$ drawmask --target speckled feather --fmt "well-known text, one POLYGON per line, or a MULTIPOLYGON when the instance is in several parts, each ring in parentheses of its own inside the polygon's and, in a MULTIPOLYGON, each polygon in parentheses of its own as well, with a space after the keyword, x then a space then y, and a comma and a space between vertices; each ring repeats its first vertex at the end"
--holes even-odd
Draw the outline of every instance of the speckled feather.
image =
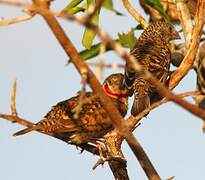
MULTIPOLYGON (((24 134, 33 130, 40 131, 58 138, 68 142, 72 144, 80 144, 94 141, 96 138, 100 138, 108 132, 113 129, 113 127, 109 117, 105 110, 103 109, 99 98, 95 94, 91 92, 84 93, 83 103, 77 119, 73 118, 75 113, 74 110, 79 104, 79 99, 80 95, 76 96, 64 101, 60 102, 52 108, 50 112, 48 112, 46 116, 32 128, 27 128, 18 132, 14 135, 20 135, 24 134)), ((126 97, 120 97, 118 98, 110 97, 114 104, 118 109, 123 117, 127 111, 127 91, 125 87, 122 87, 123 75, 121 74, 115 74, 110 76, 105 80, 104 85, 106 84, 116 93, 122 94, 126 96, 126 97)))
MULTIPOLYGON (((179 35, 172 25, 164 21, 156 21, 148 26, 141 35, 137 41, 135 46, 131 52, 131 53, 136 59, 136 61, 142 65, 144 69, 145 69, 152 73, 160 82, 165 83, 167 79, 170 65, 171 57, 171 53, 168 45, 170 40, 177 39, 179 38, 179 35)), ((132 111, 131 110, 132 115, 136 115, 142 111, 150 105, 150 101, 149 98, 151 94, 155 92, 155 87, 146 80, 142 78, 140 74, 136 72, 127 62, 125 70, 125 83, 129 90, 129 96, 135 95, 135 99, 133 104, 132 111)))
POLYGON ((197 86, 196 91, 197 89, 200 93, 201 94, 194 97, 194 98, 196 102, 199 106, 200 107, 203 109, 205 109, 205 54, 204 50, 205 46, 205 43, 202 43, 200 47, 199 55, 197 61, 195 63, 194 70, 196 71, 197 77, 197 86))
POLYGON ((201 94, 205 95, 205 59, 203 58, 202 60, 201 58, 196 69, 197 75, 197 88, 201 93, 201 94))

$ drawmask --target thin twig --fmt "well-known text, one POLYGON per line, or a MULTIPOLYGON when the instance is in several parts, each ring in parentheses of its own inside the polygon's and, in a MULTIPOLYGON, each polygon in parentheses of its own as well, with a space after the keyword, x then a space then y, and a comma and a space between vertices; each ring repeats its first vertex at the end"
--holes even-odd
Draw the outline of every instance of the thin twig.
MULTIPOLYGON (((113 63, 109 64, 104 64, 104 63, 100 66, 103 66, 103 68, 111 68, 116 70, 119 69, 124 69, 125 66, 122 64, 113 63)), ((88 62, 89 65, 97 67, 95 66, 98 66, 98 63, 88 62)))
POLYGON ((34 124, 28 121, 17 116, 9 115, 5 114, 1 114, 0 112, 0 118, 6 119, 7 120, 11 122, 15 122, 24 126, 29 127, 33 127, 34 124))
POLYGON ((29 20, 34 17, 35 14, 34 13, 31 13, 21 16, 10 19, 5 19, 1 18, 0 21, 0 26, 8 26, 9 25, 18 23, 29 20))
POLYGON ((24 9, 30 9, 28 10, 32 9, 35 9, 35 7, 29 3, 16 1, 12 0, 1 0, 0 3, 2 4, 14 6, 23 8, 24 9))
POLYGON ((11 96, 11 112, 12 116, 17 116, 16 105, 16 89, 17 85, 16 78, 13 82, 13 86, 11 96))
MULTIPOLYGON (((143 117, 144 117, 152 110, 169 101, 170 101, 170 100, 166 98, 162 98, 164 99, 158 101, 154 103, 149 107, 144 110, 144 111, 140 113, 136 116, 135 117, 133 116, 128 117, 126 121, 129 128, 133 130, 134 130, 136 126, 140 121, 143 117)), ((192 91, 190 92, 186 92, 178 94, 179 97, 182 98, 189 96, 195 96, 201 93, 198 91, 192 91)))
POLYGON ((106 50, 106 46, 105 43, 101 42, 103 43, 100 45, 100 48, 99 57, 97 61, 98 61, 96 67, 96 75, 99 80, 102 80, 103 78, 103 76, 104 66, 105 68, 104 63, 104 54, 106 50))
POLYGON ((128 11, 136 20, 137 21, 141 24, 144 29, 149 25, 143 17, 134 9, 128 0, 122 0, 124 6, 128 11))

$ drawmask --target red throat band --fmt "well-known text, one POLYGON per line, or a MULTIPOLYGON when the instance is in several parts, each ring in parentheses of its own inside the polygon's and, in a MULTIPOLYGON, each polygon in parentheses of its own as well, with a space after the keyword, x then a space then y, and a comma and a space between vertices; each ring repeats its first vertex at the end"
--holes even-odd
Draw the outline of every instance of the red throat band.
POLYGON ((117 98, 127 98, 128 96, 128 94, 126 93, 123 94, 122 92, 122 94, 113 92, 109 87, 108 84, 104 84, 106 85, 103 85, 103 88, 108 95, 113 96, 117 98))

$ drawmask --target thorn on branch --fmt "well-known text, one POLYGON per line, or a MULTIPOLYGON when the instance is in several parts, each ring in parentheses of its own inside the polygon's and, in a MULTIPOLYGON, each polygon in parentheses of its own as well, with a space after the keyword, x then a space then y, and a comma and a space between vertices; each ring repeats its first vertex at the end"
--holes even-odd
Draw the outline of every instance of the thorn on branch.
POLYGON ((96 162, 92 168, 94 170, 100 165, 102 165, 103 167, 105 160, 101 158, 99 158, 97 162, 96 162))
POLYGON ((167 178, 167 180, 172 180, 176 177, 174 176, 167 178))

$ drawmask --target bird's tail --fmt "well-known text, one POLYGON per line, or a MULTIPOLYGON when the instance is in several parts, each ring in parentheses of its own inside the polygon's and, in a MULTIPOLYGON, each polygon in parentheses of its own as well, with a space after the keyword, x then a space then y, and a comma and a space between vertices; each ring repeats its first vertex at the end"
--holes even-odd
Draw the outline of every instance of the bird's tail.
POLYGON ((33 127, 29 127, 24 129, 20 131, 19 131, 14 134, 13 135, 13 136, 17 136, 25 134, 33 130, 33 127))
POLYGON ((149 86, 146 81, 142 83, 140 82, 136 82, 139 83, 135 86, 134 95, 134 101, 132 106, 131 113, 134 117, 135 116, 140 113, 144 110, 150 106, 149 88, 149 86))
POLYGON ((135 95, 135 97, 133 105, 131 110, 131 114, 134 116, 135 116, 140 113, 144 110, 150 106, 150 99, 148 95, 149 94, 144 95, 139 97, 135 95))
POLYGON ((127 87, 129 96, 131 97, 133 94, 133 85, 135 81, 135 78, 136 72, 129 63, 126 63, 124 76, 124 80, 123 85, 125 85, 127 87))

